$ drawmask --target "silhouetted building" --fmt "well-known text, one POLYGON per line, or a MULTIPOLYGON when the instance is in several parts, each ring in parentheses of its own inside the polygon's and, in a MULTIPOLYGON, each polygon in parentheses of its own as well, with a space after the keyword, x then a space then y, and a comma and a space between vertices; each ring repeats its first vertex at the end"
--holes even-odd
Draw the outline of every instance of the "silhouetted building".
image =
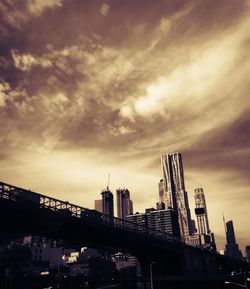
POLYGON ((132 215, 128 215, 126 218, 126 220, 130 222, 132 224, 129 224, 132 229, 139 231, 146 231, 147 227, 147 219, 146 214, 136 212, 138 213, 136 213, 132 215))
POLYGON ((107 215, 111 217, 114 217, 114 208, 113 195, 111 191, 110 191, 108 187, 107 188, 107 189, 102 191, 102 213, 107 215))
POLYGON ((122 219, 126 219, 127 216, 131 214, 133 214, 133 203, 130 199, 130 193, 128 189, 118 189, 116 190, 117 194, 117 217, 122 219))
POLYGON ((102 199, 98 200, 95 200, 95 210, 101 213, 102 213, 102 199))
POLYGON ((137 213, 133 215, 128 215, 126 219, 130 222, 134 224, 130 227, 136 229, 136 225, 138 225, 137 229, 140 230, 146 229, 147 230, 152 230, 156 231, 155 233, 157 236, 157 232, 162 233, 166 233, 170 234, 174 237, 179 240, 180 238, 180 233, 178 219, 178 215, 176 211, 171 209, 167 210, 157 210, 153 208, 149 208, 145 210, 145 213, 137 213))
POLYGON ((161 158, 161 162, 163 177, 163 194, 161 189, 162 185, 159 183, 160 202, 163 201, 165 204, 166 209, 175 209, 178 213, 178 219, 180 230, 181 239, 187 243, 189 242, 190 228, 191 217, 190 212, 187 193, 185 189, 184 175, 183 168, 182 157, 180 153, 176 152, 171 154, 163 155, 161 158))
POLYGON ((245 249, 246 256, 247 262, 250 262, 250 245, 247 245, 245 249))
POLYGON ((226 238, 227 242, 225 250, 225 255, 226 255, 230 256, 234 258, 240 259, 242 258, 242 254, 236 241, 234 230, 233 221, 231 220, 227 222, 226 223, 226 238))
POLYGON ((204 247, 212 248, 210 249, 215 249, 216 247, 215 245, 214 234, 210 232, 206 203, 205 196, 204 192, 202 188, 198 188, 196 189, 195 190, 195 198, 194 196, 195 202, 195 213, 197 218, 198 232, 198 233, 200 237, 201 246, 204 247))

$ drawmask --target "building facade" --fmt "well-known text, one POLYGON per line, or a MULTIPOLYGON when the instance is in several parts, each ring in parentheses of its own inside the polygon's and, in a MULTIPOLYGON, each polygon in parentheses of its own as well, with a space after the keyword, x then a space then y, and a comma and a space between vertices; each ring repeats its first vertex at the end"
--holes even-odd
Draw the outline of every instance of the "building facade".
POLYGON ((100 200, 95 200, 95 210, 101 213, 103 212, 102 209, 102 199, 98 199, 100 200))
POLYGON ((180 233, 178 219, 178 215, 176 211, 171 209, 167 209, 169 210, 152 210, 146 214, 147 218, 148 229, 152 229, 161 232, 173 235, 178 241, 180 237, 180 233))
POLYGON ((146 214, 142 213, 135 213, 137 214, 129 215, 126 218, 126 219, 129 223, 130 228, 137 231, 142 232, 146 232, 147 228, 148 227, 146 214))
POLYGON ((111 217, 114 217, 114 208, 113 193, 109 190, 108 186, 107 189, 102 191, 101 193, 102 197, 102 213, 111 217))
POLYGON ((191 217, 190 212, 187 193, 185 189, 184 175, 182 157, 180 153, 176 152, 171 154, 164 155, 161 157, 161 161, 163 180, 163 194, 161 191, 160 199, 165 205, 165 209, 172 209, 178 211, 178 219, 180 231, 181 239, 187 243, 189 242, 190 230, 191 217))
POLYGON ((197 219, 198 232, 201 236, 202 234, 209 235, 210 233, 209 224, 208 219, 206 203, 204 192, 202 188, 199 188, 195 189, 195 212, 197 219))
POLYGON ((205 196, 204 192, 202 188, 196 188, 195 190, 195 194, 194 198, 195 202, 195 212, 197 219, 198 234, 199 236, 200 242, 200 246, 203 247, 207 248, 211 250, 216 250, 214 235, 211 231, 209 227, 209 223, 207 209, 205 196))
POLYGON ((116 190, 117 196, 117 217, 122 219, 126 219, 127 216, 131 214, 133 214, 133 203, 130 198, 130 194, 129 190, 124 188, 125 189, 118 189, 116 190))
POLYGON ((225 255, 227 255, 237 259, 241 259, 242 258, 242 254, 236 241, 233 222, 231 219, 230 221, 226 222, 225 226, 226 232, 226 237, 227 243, 225 247, 225 255))
POLYGON ((131 228, 137 230, 150 232, 151 230, 154 231, 153 234, 157 235, 158 232, 160 236, 163 233, 170 234, 176 240, 180 240, 180 234, 178 218, 178 213, 174 210, 170 209, 166 210, 157 210, 153 208, 145 209, 145 213, 137 213, 132 215, 128 215, 126 219, 131 223, 131 228))

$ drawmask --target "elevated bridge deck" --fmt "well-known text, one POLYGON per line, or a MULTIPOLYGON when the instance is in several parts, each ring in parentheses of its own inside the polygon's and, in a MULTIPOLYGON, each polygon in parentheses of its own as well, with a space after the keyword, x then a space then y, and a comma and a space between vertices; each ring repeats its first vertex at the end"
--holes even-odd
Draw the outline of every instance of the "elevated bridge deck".
POLYGON ((187 245, 174 238, 171 234, 167 234, 153 230, 149 230, 142 226, 117 218, 108 216, 92 210, 21 188, 1 182, 0 183, 0 216, 1 220, 0 231, 8 233, 18 233, 44 236, 56 239, 62 239, 71 244, 96 248, 105 248, 128 252, 136 256, 140 259, 149 262, 155 261, 163 265, 171 273, 179 272, 179 274, 212 272, 215 265, 231 270, 231 266, 242 266, 241 263, 235 260, 230 263, 228 259, 218 254, 187 245))

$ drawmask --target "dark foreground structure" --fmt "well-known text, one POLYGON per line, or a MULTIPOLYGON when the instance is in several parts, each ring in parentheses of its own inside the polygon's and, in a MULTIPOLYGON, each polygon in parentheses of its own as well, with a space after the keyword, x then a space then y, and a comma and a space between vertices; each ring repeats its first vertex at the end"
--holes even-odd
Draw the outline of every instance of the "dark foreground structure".
MULTIPOLYGON (((124 220, 112 217, 78 206, 21 188, 0 182, 0 233, 9 234, 15 233, 45 236, 54 239, 62 239, 69 244, 96 248, 109 249, 130 253, 137 257, 140 263, 141 276, 137 276, 129 279, 121 279, 106 281, 102 284, 100 280, 91 280, 92 284, 86 280, 81 280, 82 288, 190 288, 225 288, 233 288, 231 284, 225 284, 225 281, 242 282, 243 272, 248 272, 247 263, 240 260, 228 258, 219 254, 187 245, 177 240, 171 235, 147 229, 124 220), (231 272, 239 272, 238 276, 231 276, 231 272), (154 285, 151 277, 154 273, 154 285)), ((62 284, 60 288, 80 288, 76 287, 62 284)))

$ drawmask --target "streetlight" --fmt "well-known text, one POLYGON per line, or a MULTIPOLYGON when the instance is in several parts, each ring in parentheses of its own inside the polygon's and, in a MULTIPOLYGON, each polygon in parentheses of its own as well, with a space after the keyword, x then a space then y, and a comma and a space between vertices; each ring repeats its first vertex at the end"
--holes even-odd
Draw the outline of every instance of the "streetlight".
POLYGON ((150 288, 153 289, 153 278, 152 265, 156 263, 154 262, 150 262, 150 288))
POLYGON ((225 284, 233 284, 239 286, 239 287, 248 288, 247 285, 245 285, 234 282, 225 281, 225 284))

